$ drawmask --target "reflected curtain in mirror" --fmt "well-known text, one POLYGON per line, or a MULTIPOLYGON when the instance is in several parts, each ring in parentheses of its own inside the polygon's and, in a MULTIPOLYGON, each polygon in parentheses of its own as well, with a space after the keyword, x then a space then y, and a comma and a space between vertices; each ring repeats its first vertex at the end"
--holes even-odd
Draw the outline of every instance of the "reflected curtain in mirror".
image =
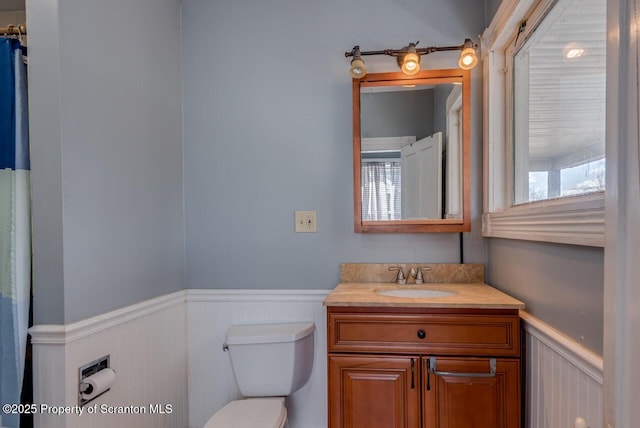
POLYGON ((365 161, 363 158, 362 167, 362 213, 364 221, 387 220, 397 220, 401 218, 401 172, 400 159, 378 160, 365 161))

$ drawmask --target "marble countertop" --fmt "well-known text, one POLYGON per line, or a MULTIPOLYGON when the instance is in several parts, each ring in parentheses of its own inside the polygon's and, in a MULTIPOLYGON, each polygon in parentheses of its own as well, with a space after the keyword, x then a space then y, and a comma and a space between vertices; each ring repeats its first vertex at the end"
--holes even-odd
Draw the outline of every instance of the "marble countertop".
POLYGON ((524 304, 516 299, 484 283, 442 283, 397 285, 393 283, 367 282, 342 282, 326 297, 323 304, 328 306, 407 307, 444 308, 506 309, 524 309, 524 304), (378 290, 391 290, 393 289, 425 289, 454 292, 454 296, 431 298, 399 297, 382 295, 377 293, 378 290))

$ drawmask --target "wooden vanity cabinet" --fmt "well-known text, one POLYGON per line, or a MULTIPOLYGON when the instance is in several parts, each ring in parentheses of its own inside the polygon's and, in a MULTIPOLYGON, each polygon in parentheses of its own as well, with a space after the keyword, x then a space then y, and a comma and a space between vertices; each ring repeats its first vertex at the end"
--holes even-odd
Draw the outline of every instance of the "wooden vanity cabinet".
POLYGON ((329 428, 521 428, 520 406, 521 384, 518 310, 328 307, 328 364, 329 428))

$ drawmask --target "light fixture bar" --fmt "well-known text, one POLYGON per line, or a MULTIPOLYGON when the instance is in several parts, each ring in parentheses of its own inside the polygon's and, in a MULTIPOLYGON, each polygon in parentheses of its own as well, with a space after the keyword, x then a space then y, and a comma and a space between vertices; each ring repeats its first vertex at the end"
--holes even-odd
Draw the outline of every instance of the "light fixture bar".
MULTIPOLYGON (((423 48, 417 48, 416 45, 420 42, 412 43, 401 49, 391 49, 368 51, 361 51, 357 44, 351 51, 345 51, 345 57, 353 57, 358 60, 356 64, 364 69, 364 62, 361 56, 385 55, 394 57, 398 57, 398 65, 402 68, 403 60, 405 56, 410 53, 414 53, 420 56, 442 51, 462 51, 461 53, 465 55, 465 60, 460 60, 458 65, 462 68, 469 69, 474 67, 477 63, 477 57, 476 53, 477 45, 472 42, 471 39, 465 39, 463 44, 455 46, 445 46, 439 47, 435 46, 423 48)), ((364 73, 358 77, 353 78, 359 78, 364 77, 364 73)))
MULTIPOLYGON (((470 45, 476 49, 478 45, 473 44, 470 39, 466 39, 462 45, 454 46, 416 48, 416 54, 424 55, 440 51, 447 51, 462 50, 470 45)), ((359 55, 366 56, 375 55, 400 56, 406 54, 407 52, 406 48, 402 49, 390 49, 371 51, 359 51, 359 55)), ((356 46, 352 51, 345 52, 345 57, 350 57, 354 56, 356 50, 356 46)), ((416 45, 420 42, 417 42, 413 45, 416 45)))

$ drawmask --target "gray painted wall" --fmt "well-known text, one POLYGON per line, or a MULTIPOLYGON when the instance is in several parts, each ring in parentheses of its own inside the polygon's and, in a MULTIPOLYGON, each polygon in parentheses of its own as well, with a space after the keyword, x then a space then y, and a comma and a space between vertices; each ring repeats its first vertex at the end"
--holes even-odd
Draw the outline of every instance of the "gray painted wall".
POLYGON ((485 8, 486 22, 486 26, 488 26, 495 15, 499 7, 502 2, 502 0, 485 0, 485 8))
MULTIPOLYGON (((404 47, 409 41, 420 40, 424 46, 461 44, 465 37, 473 37, 482 31, 484 15, 467 12, 477 3, 471 0, 401 1, 330 0, 317 2, 242 0, 227 2, 184 0, 182 12, 186 247, 187 288, 245 288, 330 289, 338 283, 340 262, 382 262, 405 261, 458 262, 458 234, 357 234, 353 232, 351 85, 348 60, 343 53, 359 43, 363 50, 404 47), (313 234, 294 234, 294 210, 317 210, 318 232, 313 234)), ((481 66, 474 71, 473 181, 481 186, 481 66)), ((479 235, 480 198, 474 197, 475 234, 465 238, 468 261, 486 262, 486 249, 479 235)), ((456 65, 457 53, 432 54, 423 63, 432 68, 450 68, 456 65)), ((394 58, 367 59, 368 71, 397 71, 394 58)))
POLYGON ((434 132, 442 132, 443 136, 443 143, 447 140, 447 135, 446 123, 447 113, 446 108, 447 98, 453 90, 453 84, 447 84, 445 85, 438 85, 434 90, 434 108, 435 112, 433 118, 434 128, 434 132))
POLYGON ((434 131, 434 89, 427 90, 392 92, 370 93, 361 95, 361 133, 362 138, 381 137, 416 136, 416 140, 432 135, 434 131))
POLYGON ((182 174, 180 40, 180 0, 89 0, 58 0, 45 2, 29 2, 27 12, 29 35, 31 137, 32 163, 34 248, 34 305, 35 323, 63 324, 79 320, 183 288, 184 250, 182 191, 182 174))
POLYGON ((489 257, 490 261, 487 274, 489 283, 525 302, 528 312, 581 343, 588 348, 601 355, 603 348, 603 286, 604 278, 603 261, 604 251, 600 248, 585 247, 499 239, 489 239, 489 257))

